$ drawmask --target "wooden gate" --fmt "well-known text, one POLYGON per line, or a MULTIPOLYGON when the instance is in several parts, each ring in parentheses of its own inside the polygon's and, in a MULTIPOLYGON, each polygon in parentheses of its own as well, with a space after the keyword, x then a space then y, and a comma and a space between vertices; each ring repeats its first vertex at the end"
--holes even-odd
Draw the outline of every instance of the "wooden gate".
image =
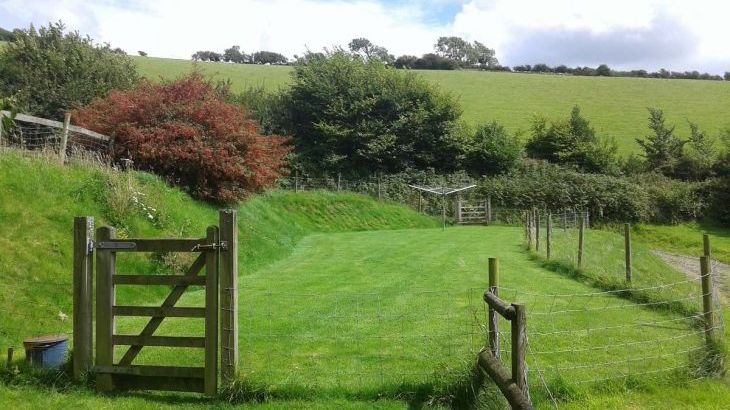
POLYGON ((456 221, 460 224, 489 224, 491 221, 491 201, 489 197, 485 200, 475 201, 468 201, 458 200, 456 208, 456 221))
POLYGON ((142 389, 185 391, 199 392, 213 395, 217 393, 218 303, 218 278, 219 250, 224 246, 219 241, 218 227, 208 227, 206 238, 194 239, 116 239, 114 228, 102 227, 97 232, 97 238, 95 246, 97 283, 96 300, 96 365, 94 369, 97 375, 96 384, 99 391, 142 389), (116 255, 121 252, 194 252, 200 254, 183 275, 148 275, 118 274, 116 270, 116 255), (203 367, 189 367, 133 365, 134 360, 144 346, 156 346, 198 348, 205 349, 205 362, 203 367), (159 307, 121 306, 115 303, 115 288, 122 285, 169 285, 173 287, 169 295, 159 307), (185 337, 159 336, 154 334, 166 317, 202 318, 205 322, 205 337, 185 337), (121 335, 115 333, 115 319, 119 316, 151 317, 149 321, 139 335, 121 335), (190 285, 205 286, 205 307, 175 307, 176 303, 190 285), (117 364, 114 359, 115 346, 129 346, 117 364), (197 275, 205 267, 205 276, 197 275))

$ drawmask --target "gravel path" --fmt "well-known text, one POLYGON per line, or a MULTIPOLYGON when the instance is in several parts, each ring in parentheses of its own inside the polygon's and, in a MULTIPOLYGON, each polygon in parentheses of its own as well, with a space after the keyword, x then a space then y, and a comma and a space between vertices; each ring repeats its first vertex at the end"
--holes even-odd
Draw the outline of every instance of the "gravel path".
MULTIPOLYGON (((685 273, 689 278, 700 278, 700 271, 699 258, 684 255, 668 253, 662 251, 654 250, 653 253, 662 259, 666 263, 675 268, 685 273)), ((713 269, 718 275, 720 287, 720 293, 723 304, 730 302, 730 265, 713 260, 712 265, 713 269)))

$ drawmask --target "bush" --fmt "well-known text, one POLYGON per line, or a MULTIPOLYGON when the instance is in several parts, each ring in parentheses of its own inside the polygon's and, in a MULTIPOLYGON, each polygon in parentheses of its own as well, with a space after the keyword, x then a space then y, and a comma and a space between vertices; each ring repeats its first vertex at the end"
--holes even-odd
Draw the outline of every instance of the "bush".
POLYGON ((285 156, 289 150, 284 137, 260 135, 257 124, 251 119, 244 108, 226 103, 220 90, 204 80, 200 74, 194 73, 175 81, 161 84, 154 84, 144 81, 132 91, 113 91, 107 98, 98 100, 72 114, 80 125, 114 137, 114 159, 131 158, 137 168, 159 174, 199 198, 220 203, 236 202, 248 193, 259 191, 275 182, 282 174, 285 156))
POLYGON ((90 103, 94 98, 103 97, 112 89, 130 89, 137 82, 138 76, 134 64, 128 56, 114 52, 108 45, 102 46, 96 45, 89 37, 83 37, 77 32, 64 33, 64 26, 60 22, 35 30, 32 26, 27 30, 18 30, 14 32, 15 40, 7 45, 0 54, 0 94, 15 96, 21 111, 44 117, 61 119, 65 110, 90 103))
POLYGON ((518 139, 514 136, 509 135, 504 128, 504 127, 495 122, 484 125, 478 128, 471 142, 471 146, 467 155, 467 165, 470 173, 475 176, 492 175, 502 174, 510 171, 514 169, 518 166, 523 154, 523 148, 518 139))
POLYGON ((286 128, 294 137, 297 151, 305 166, 317 173, 342 173, 346 175, 370 175, 376 172, 395 173, 410 169, 423 169, 431 167, 439 171, 450 171, 459 168, 464 152, 464 135, 459 130, 457 121, 461 113, 457 104, 451 96, 441 92, 422 78, 414 74, 390 69, 376 59, 365 62, 344 52, 337 52, 324 56, 306 57, 307 64, 298 64, 294 72, 292 85, 285 98, 289 122, 286 128))

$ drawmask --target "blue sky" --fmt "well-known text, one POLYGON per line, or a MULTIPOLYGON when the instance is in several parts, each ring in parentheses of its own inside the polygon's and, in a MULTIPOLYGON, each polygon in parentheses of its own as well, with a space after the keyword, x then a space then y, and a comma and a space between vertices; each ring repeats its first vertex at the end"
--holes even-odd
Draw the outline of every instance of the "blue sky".
POLYGON ((500 62, 507 65, 544 63, 593 66, 604 63, 623 69, 643 68, 648 69, 698 70, 719 73, 730 70, 730 47, 725 46, 730 34, 730 26, 726 21, 730 13, 730 3, 714 0, 617 0, 606 1, 572 0, 204 0, 0 0, 0 27, 13 28, 62 20, 71 28, 133 53, 143 50, 154 56, 184 58, 201 49, 220 50, 238 44, 244 51, 273 50, 291 56, 307 49, 314 50, 346 44, 354 37, 366 37, 397 55, 408 54, 419 55, 433 50, 433 44, 440 35, 458 35, 470 41, 479 41, 495 49, 500 62))

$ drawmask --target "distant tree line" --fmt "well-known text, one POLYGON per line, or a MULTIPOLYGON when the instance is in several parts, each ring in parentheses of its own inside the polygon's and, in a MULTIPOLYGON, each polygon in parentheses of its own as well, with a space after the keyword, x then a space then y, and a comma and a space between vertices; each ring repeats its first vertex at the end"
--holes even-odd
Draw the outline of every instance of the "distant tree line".
POLYGON ((642 69, 625 71, 611 69, 607 64, 602 64, 595 68, 586 66, 572 68, 565 65, 560 65, 552 67, 546 64, 541 63, 533 65, 519 65, 512 67, 512 71, 516 72, 547 73, 583 76, 603 76, 626 77, 656 78, 673 79, 717 80, 715 81, 730 80, 730 72, 726 72, 723 76, 706 73, 701 73, 698 71, 670 71, 663 68, 657 71, 651 72, 642 69))
POLYGON ((14 33, 5 29, 1 28, 0 29, 0 41, 14 41, 16 37, 14 33))
POLYGON ((230 62, 240 64, 262 64, 283 65, 289 62, 288 58, 279 53, 268 51, 259 51, 249 54, 241 51, 240 46, 234 45, 220 53, 208 50, 195 52, 192 56, 192 61, 230 62))

